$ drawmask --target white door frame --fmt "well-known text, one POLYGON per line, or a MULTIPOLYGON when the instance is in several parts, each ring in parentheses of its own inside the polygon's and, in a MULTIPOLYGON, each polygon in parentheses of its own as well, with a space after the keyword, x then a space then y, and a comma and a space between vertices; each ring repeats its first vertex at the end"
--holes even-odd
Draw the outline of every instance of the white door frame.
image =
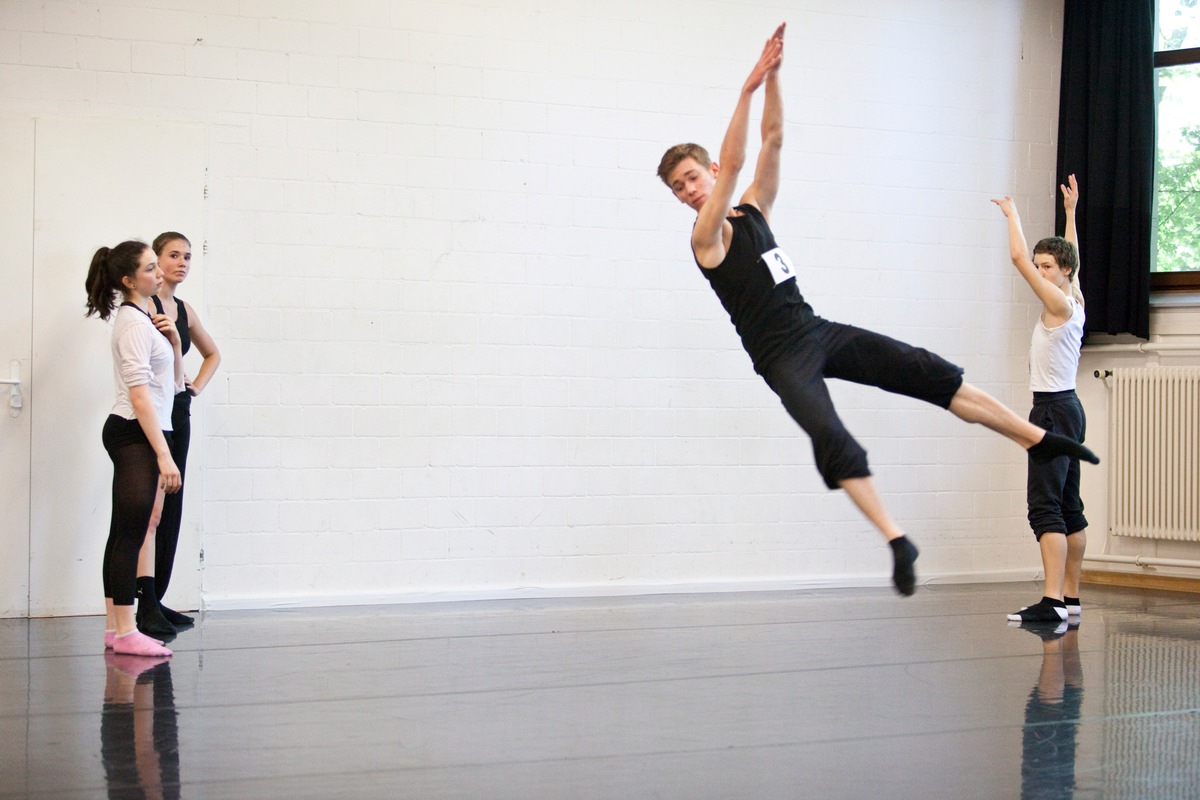
MULTIPOLYGON (((204 187, 208 145, 204 127, 133 119, 38 119, 36 126, 32 282, 32 390, 29 546, 29 616, 51 616, 100 613, 103 609, 100 567, 109 525, 112 466, 100 442, 100 431, 114 399, 109 325, 85 316, 84 278, 94 250, 132 238, 148 241, 163 229, 185 232, 199 251, 204 241, 204 187)), ((170 595, 180 607, 195 607, 199 600, 199 545, 191 531, 182 530, 170 595)), ((195 447, 188 468, 188 496, 194 521, 202 496, 203 470, 195 447)), ((196 271, 180 293, 195 305, 203 294, 202 271, 196 271)))
POLYGON ((0 282, 7 298, 0 314, 0 379, 8 379, 15 370, 22 382, 15 390, 22 408, 11 409, 14 387, 0 383, 0 617, 25 617, 29 610, 30 485, 31 419, 31 363, 35 128, 33 119, 25 117, 0 117, 0 207, 0 242, 5 242, 5 251, 0 257, 0 282))

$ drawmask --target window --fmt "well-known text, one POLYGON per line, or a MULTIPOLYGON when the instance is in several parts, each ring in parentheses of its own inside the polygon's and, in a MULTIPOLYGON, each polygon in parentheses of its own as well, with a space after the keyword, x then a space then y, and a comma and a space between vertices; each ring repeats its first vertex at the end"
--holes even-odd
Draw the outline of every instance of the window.
POLYGON ((1200 291, 1200 0, 1158 0, 1156 19, 1155 65, 1157 129, 1155 179, 1154 225, 1155 235, 1151 287, 1156 290, 1184 289, 1200 291))

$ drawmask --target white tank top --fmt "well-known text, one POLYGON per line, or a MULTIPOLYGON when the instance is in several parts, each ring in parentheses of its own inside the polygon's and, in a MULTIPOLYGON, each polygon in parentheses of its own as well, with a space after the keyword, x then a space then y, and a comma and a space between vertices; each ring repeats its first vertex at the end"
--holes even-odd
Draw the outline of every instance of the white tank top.
POLYGON ((1071 297, 1072 315, 1065 323, 1053 328, 1048 328, 1039 315, 1033 331, 1029 357, 1029 389, 1036 392, 1057 392, 1075 389, 1085 318, 1084 310, 1076 298, 1071 297))

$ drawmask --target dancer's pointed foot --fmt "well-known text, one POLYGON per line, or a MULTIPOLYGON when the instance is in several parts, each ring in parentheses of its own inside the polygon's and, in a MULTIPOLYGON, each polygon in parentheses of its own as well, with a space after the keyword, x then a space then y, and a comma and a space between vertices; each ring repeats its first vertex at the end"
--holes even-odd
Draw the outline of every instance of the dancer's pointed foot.
POLYGON ((1027 453, 1036 462, 1045 463, 1064 455, 1094 464, 1099 464, 1100 460, 1089 448, 1069 438, 1047 431, 1041 441, 1028 448, 1027 453))
POLYGON ((918 549, 904 535, 888 541, 893 553, 894 566, 892 579, 896 589, 901 595, 910 596, 915 592, 916 577, 914 565, 919 553, 918 549))

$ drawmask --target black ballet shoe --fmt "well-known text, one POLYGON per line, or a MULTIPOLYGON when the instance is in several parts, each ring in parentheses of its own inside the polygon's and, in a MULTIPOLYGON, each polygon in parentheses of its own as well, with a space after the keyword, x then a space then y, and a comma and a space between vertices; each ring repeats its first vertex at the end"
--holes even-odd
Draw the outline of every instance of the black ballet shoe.
POLYGON ((143 634, 168 641, 176 636, 177 630, 163 615, 157 603, 151 603, 139 599, 135 616, 137 629, 143 634))
POLYGON ((904 535, 889 541, 894 557, 893 583, 897 591, 904 596, 910 596, 915 593, 916 576, 914 567, 919 551, 904 535))
POLYGON ((1063 602, 1044 596, 1039 602, 1008 615, 1006 619, 1010 621, 1036 623, 1058 623, 1067 621, 1068 617, 1067 609, 1063 602))
POLYGON ((194 626, 195 622, 194 618, 167 607, 160 602, 159 607, 165 619, 175 628, 190 627, 194 626))
POLYGON ((1042 440, 1026 450, 1030 458, 1039 463, 1047 463, 1058 457, 1065 456, 1094 464, 1099 464, 1100 460, 1091 450, 1080 443, 1066 437, 1050 432, 1046 432, 1042 440))

